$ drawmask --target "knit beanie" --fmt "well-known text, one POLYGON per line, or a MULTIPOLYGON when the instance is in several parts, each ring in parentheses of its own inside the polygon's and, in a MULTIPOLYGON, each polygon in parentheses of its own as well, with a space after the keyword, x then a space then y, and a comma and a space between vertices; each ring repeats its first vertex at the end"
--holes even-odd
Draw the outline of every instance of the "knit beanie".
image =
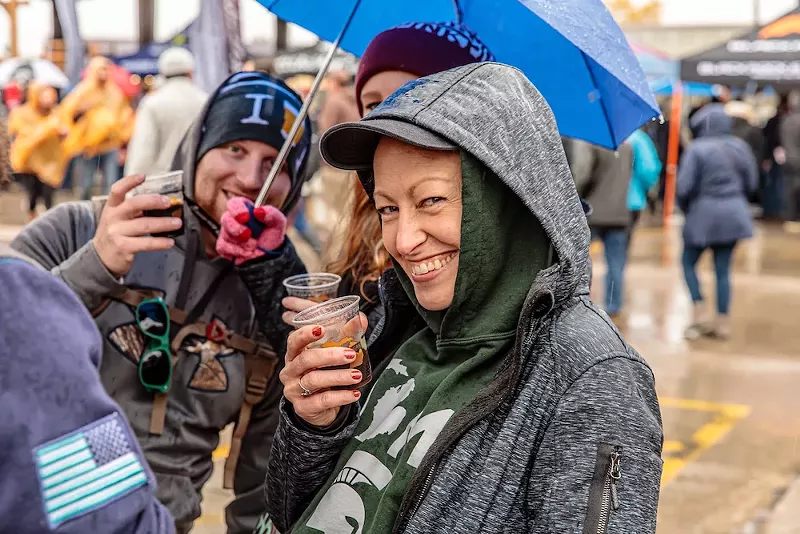
MULTIPOLYGON (((280 150, 303 104, 301 98, 281 80, 261 72, 240 72, 229 77, 212 97, 202 128, 202 134, 195 161, 200 161, 209 150, 234 141, 247 140, 259 141, 280 150)), ((304 125, 297 133, 287 159, 287 166, 293 183, 301 179, 301 170, 308 157, 311 143, 311 123, 307 116, 304 125)))
POLYGON ((421 77, 471 63, 495 60, 494 56, 485 44, 481 42, 475 34, 464 26, 456 23, 411 22, 383 31, 372 39, 361 58, 355 81, 356 100, 360 114, 364 115, 360 97, 364 84, 377 73, 388 71, 402 71, 421 77))

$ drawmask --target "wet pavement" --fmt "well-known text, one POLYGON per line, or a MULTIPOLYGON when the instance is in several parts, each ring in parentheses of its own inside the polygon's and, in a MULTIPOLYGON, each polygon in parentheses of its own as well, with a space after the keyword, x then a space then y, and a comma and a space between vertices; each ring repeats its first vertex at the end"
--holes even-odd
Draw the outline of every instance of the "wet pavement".
MULTIPOLYGON (((664 470, 658 525, 658 533, 759 534, 800 533, 800 364, 800 236, 784 234, 779 228, 760 224, 757 237, 735 250, 732 309, 733 337, 728 341, 685 341, 682 334, 689 321, 691 305, 678 262, 680 247, 679 228, 639 228, 635 235, 626 279, 624 311, 617 322, 626 337, 654 368, 665 429, 664 470)), ((217 472, 205 490, 204 513, 193 532, 197 534, 217 534, 224 531, 224 507, 231 495, 221 489, 221 478, 217 472)), ((7 210, 19 210, 19 202, 0 195, 0 240, 7 238, 22 221, 7 210)), ((700 268, 705 293, 712 303, 714 293, 709 258, 702 258, 700 268)), ((595 291, 601 291, 604 271, 601 252, 595 249, 595 291)), ((217 454, 219 468, 225 455, 224 444, 217 454)))
MULTIPOLYGON (((658 533, 737 533, 800 532, 800 493, 793 485, 800 469, 798 438, 800 430, 800 329, 800 236, 786 236, 778 227, 760 226, 758 236, 735 250, 732 311, 733 337, 728 341, 684 341, 681 334, 688 323, 691 304, 677 262, 680 234, 673 228, 665 237, 661 229, 641 228, 635 236, 630 268, 626 275, 626 310, 618 322, 628 341, 646 358, 655 371, 665 430, 664 471, 658 523, 658 533)), ((713 302, 713 278, 707 257, 701 267, 706 298, 713 302)))

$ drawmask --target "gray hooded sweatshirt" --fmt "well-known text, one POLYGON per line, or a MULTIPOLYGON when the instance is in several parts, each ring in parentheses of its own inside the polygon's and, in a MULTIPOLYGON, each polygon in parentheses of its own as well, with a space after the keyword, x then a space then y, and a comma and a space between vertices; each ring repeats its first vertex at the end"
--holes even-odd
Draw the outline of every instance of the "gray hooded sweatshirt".
MULTIPOLYGON (((447 71, 406 85, 364 120, 392 117, 422 126, 452 141, 477 158, 519 196, 547 233, 555 252, 554 264, 537 275, 521 311, 515 344, 492 381, 471 402, 452 416, 437 434, 424 427, 409 433, 407 446, 429 446, 408 485, 394 525, 394 532, 463 534, 482 533, 655 533, 661 468, 662 426, 652 372, 643 359, 626 343, 611 321, 588 299, 588 228, 549 105, 518 69, 485 62, 447 71)), ((268 512, 277 529, 287 534, 332 473, 346 442, 353 438, 359 415, 351 406, 339 424, 322 432, 302 423, 284 400, 268 473, 268 512)), ((340 484, 382 484, 376 466, 354 465, 336 481, 340 484)), ((342 532, 335 525, 349 524, 358 533, 363 512, 345 498, 339 508, 341 516, 320 532, 342 532)), ((392 303, 402 299, 387 275, 381 281, 388 317, 394 316, 392 303)), ((370 347, 372 361, 397 349, 377 340, 370 347)))
MULTIPOLYGON (((157 495, 174 516, 179 532, 186 532, 201 514, 201 489, 213 472, 212 453, 218 445, 220 429, 237 420, 245 395, 245 360, 241 353, 201 336, 189 335, 183 343, 174 368, 162 435, 150 434, 149 429, 154 397, 138 381, 138 361, 146 344, 135 323, 133 307, 107 297, 122 287, 100 261, 92 243, 98 219, 97 209, 90 201, 61 204, 25 228, 13 242, 11 247, 36 260, 65 282, 94 314, 104 342, 100 376, 107 391, 123 409, 159 484, 157 495)), ((184 233, 170 251, 137 254, 132 269, 124 278, 126 287, 156 290, 163 295, 167 303, 174 306, 182 279, 190 279, 185 304, 178 307, 188 312, 196 306, 211 285, 217 285, 208 304, 199 310, 198 321, 220 320, 224 326, 244 336, 257 336, 268 342, 279 356, 284 354, 289 329, 280 319, 283 278, 306 271, 288 238, 276 258, 260 258, 235 269, 226 259, 206 259, 200 240, 200 223, 192 211, 184 209, 184 233)), ((276 369, 263 400, 254 407, 237 465, 234 483, 235 499, 225 512, 229 534, 251 534, 263 509, 264 481, 281 392, 276 369)), ((172 166, 184 170, 184 192, 188 199, 193 197, 196 152, 205 110, 185 138, 172 166)), ((296 198, 301 184, 296 184, 289 198, 296 198)))

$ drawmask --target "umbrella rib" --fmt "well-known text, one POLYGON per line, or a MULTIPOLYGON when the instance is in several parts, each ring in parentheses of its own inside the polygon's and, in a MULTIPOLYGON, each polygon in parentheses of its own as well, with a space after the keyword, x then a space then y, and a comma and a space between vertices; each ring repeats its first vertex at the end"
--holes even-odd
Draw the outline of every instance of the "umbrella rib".
POLYGON ((463 20, 463 11, 460 5, 459 0, 453 0, 455 11, 456 16, 456 20, 458 24, 462 24, 463 20))
MULTIPOLYGON (((610 118, 607 111, 603 97, 599 95, 600 103, 608 130, 612 146, 617 147, 616 141, 611 124, 610 118)), ((589 74, 594 90, 598 90, 598 85, 593 71, 588 61, 585 53, 581 51, 580 53, 589 74)))

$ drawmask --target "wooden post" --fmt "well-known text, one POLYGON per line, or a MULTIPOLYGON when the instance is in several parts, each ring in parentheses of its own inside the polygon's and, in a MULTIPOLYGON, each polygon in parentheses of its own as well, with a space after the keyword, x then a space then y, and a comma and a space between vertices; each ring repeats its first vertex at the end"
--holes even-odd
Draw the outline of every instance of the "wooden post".
POLYGON ((683 88, 680 81, 675 81, 673 86, 668 143, 667 166, 665 181, 664 203, 663 208, 663 236, 662 259, 664 264, 671 264, 673 247, 670 224, 674 211, 676 191, 676 184, 680 144, 683 88))
POLYGON ((18 7, 28 6, 28 0, 8 0, 4 2, 0 2, 0 4, 8 15, 10 22, 10 53, 11 57, 18 57, 18 34, 17 11, 18 7))
POLYGON ((154 40, 154 28, 155 6, 155 0, 138 0, 138 35, 140 48, 150 43, 154 40))

